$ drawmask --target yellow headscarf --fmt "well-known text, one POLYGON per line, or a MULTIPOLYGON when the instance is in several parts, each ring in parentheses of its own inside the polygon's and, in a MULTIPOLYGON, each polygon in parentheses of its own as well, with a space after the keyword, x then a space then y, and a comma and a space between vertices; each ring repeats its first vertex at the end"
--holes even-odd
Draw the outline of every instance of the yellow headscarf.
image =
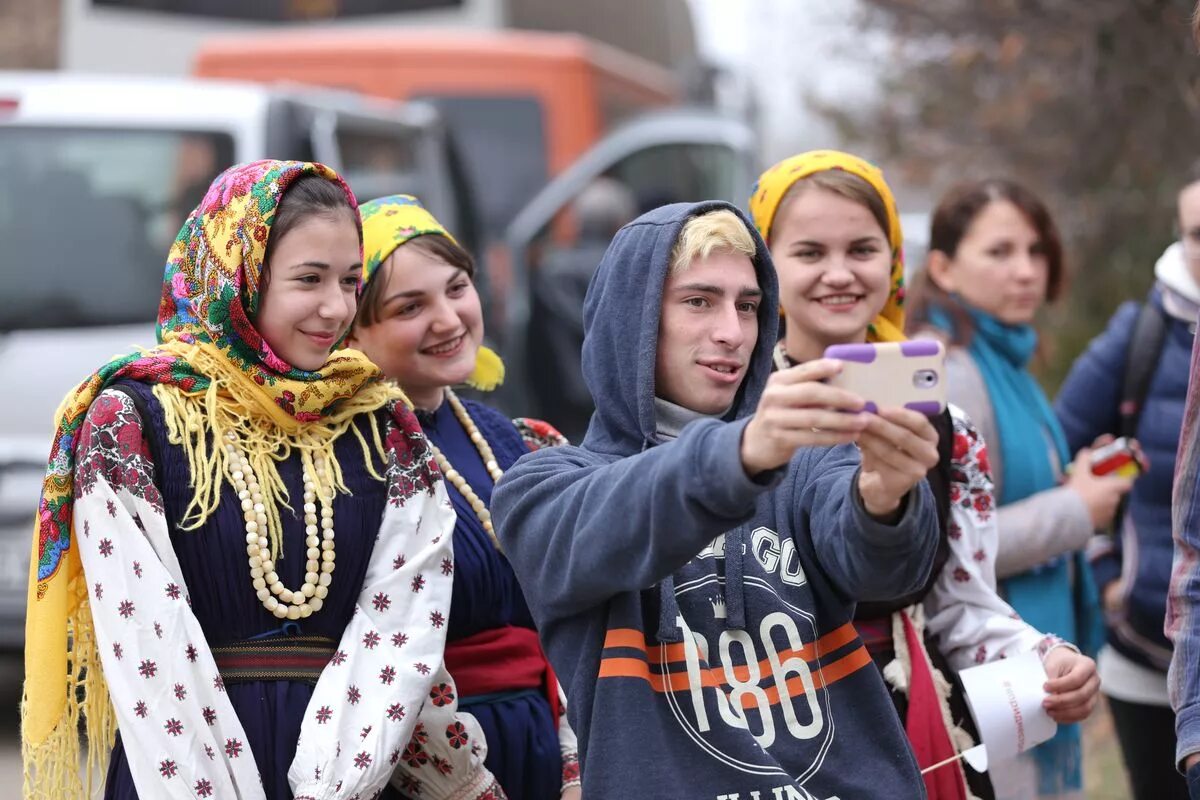
MULTIPOLYGON (((379 268, 398 247, 416 237, 423 235, 440 235, 457 244, 450 234, 416 198, 409 195, 393 195, 362 203, 360 207, 364 240, 364 287, 376 274, 379 268)), ((505 371, 503 362, 495 352, 481 345, 477 352, 475 369, 467 380, 467 385, 482 391, 492 391, 503 382, 505 371)))
POLYGON ((903 239, 899 217, 894 197, 879 168, 860 158, 843 152, 831 150, 818 150, 795 155, 776 164, 762 173, 752 190, 749 207, 754 222, 764 241, 768 241, 776 213, 782 200, 792 186, 800 179, 828 170, 842 170, 863 179, 879 194, 886 210, 888 225, 887 235, 892 254, 890 295, 882 310, 868 328, 868 341, 877 342, 904 341, 904 269, 902 245, 903 239))

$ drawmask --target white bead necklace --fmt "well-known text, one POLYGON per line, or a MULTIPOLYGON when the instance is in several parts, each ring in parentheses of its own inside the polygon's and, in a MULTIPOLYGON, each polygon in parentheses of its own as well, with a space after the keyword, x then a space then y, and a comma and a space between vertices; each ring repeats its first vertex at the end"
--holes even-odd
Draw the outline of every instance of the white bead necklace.
MULTIPOLYGON (((433 443, 429 442, 436 461, 444 476, 458 491, 471 507, 479 519, 486 533, 496 549, 502 551, 500 543, 494 531, 490 512, 484 502, 471 487, 464 476, 455 469, 444 455, 433 443)), ((499 481, 503 473, 489 444, 470 417, 467 410, 451 389, 447 389, 445 395, 454 413, 478 451, 494 484, 499 481)))
MULTIPOLYGON (((318 538, 317 483, 306 464, 303 468, 303 503, 307 550, 305 583, 297 590, 293 591, 286 588, 279 579, 271 556, 267 531, 267 521, 260 486, 247 457, 236 447, 237 437, 231 431, 227 436, 227 475, 237 493, 244 514, 248 560, 253 588, 266 609, 279 619, 294 620, 307 617, 321 609, 331 584, 335 561, 332 495, 320 497, 320 528, 323 538, 318 538)), ((323 484, 325 473, 323 459, 316 457, 312 463, 323 484)))

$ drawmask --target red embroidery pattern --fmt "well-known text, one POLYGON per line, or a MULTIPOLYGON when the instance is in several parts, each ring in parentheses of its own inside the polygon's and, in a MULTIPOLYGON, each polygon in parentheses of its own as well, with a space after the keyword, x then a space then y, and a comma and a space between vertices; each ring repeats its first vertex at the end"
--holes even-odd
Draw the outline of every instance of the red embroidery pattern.
MULTIPOLYGON (((975 428, 968 425, 966 419, 957 414, 953 416, 954 436, 951 494, 951 503, 965 510, 980 523, 986 523, 994 512, 994 487, 989 471, 986 444, 975 428)), ((951 528, 950 535, 957 539, 962 533, 951 528)))
MULTIPOLYGON (((161 514, 163 510, 162 498, 153 480, 153 468, 148 447, 143 436, 142 422, 131 399, 120 392, 104 392, 93 402, 79 434, 74 484, 74 495, 76 499, 92 492, 99 477, 103 477, 111 486, 123 488, 144 501, 161 514)), ((110 513, 115 515, 115 507, 110 507, 110 513)))
POLYGON ((574 785, 579 785, 581 782, 581 775, 578 757, 578 753, 568 753, 563 756, 562 761, 562 782, 564 787, 574 785))
POLYGON ((447 727, 446 732, 446 736, 451 746, 456 749, 463 747, 469 743, 469 735, 462 723, 456 721, 447 727))
POLYGON ((506 800, 507 797, 503 790, 500 786, 498 782, 494 781, 474 800, 506 800))
POLYGON ((389 463, 387 469, 388 503, 399 507, 420 492, 432 493, 435 482, 442 479, 424 435, 414 414, 404 405, 395 405, 392 409, 393 425, 386 435, 385 442, 389 455, 389 463))
POLYGON ((432 704, 438 707, 442 707, 454 702, 455 698, 453 687, 445 683, 440 683, 431 690, 430 696, 432 704))
POLYGON ((512 421, 521 435, 526 447, 531 451, 536 451, 545 447, 565 446, 569 444, 568 440, 551 424, 543 420, 530 418, 517 418, 512 421))

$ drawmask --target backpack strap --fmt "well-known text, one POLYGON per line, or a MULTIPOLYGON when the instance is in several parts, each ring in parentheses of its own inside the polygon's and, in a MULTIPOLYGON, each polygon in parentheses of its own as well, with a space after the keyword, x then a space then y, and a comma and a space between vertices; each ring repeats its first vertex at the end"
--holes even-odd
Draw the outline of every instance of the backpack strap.
POLYGON ((1134 437, 1154 373, 1159 363, 1159 358, 1168 327, 1168 322, 1165 312, 1150 299, 1142 304, 1137 317, 1127 352, 1119 405, 1119 436, 1134 437))
MULTIPOLYGON (((1168 326, 1168 320, 1164 310, 1149 298, 1140 307, 1126 355, 1119 406, 1118 436, 1135 438, 1138 426, 1154 373, 1158 365, 1168 326)), ((1121 500, 1113 520, 1110 535, 1120 535, 1128 508, 1129 496, 1125 495, 1121 500)))

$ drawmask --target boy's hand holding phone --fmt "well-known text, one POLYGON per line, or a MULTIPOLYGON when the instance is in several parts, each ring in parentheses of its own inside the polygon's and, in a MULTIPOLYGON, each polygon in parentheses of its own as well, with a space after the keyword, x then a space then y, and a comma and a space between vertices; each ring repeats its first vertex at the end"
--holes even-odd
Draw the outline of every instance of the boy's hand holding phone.
POLYGON ((800 447, 825 447, 856 442, 868 425, 871 415, 863 413, 864 401, 854 393, 829 385, 826 381, 841 371, 841 363, 822 358, 771 374, 754 415, 743 431, 741 446, 742 466, 750 476, 785 465, 800 447))
POLYGON ((897 516, 904 498, 938 462, 938 434, 928 418, 945 412, 947 387, 944 378, 945 347, 936 340, 913 340, 904 342, 835 345, 827 348, 824 356, 842 361, 843 369, 829 380, 831 384, 858 394, 865 400, 870 419, 858 442, 862 455, 862 470, 859 477, 858 489, 868 513, 882 520, 897 516))
POLYGON ((743 432, 741 447, 742 465, 749 476, 785 465, 800 447, 824 447, 857 442, 862 453, 863 464, 857 487, 867 512, 881 519, 894 515, 906 495, 938 461, 937 432, 924 414, 903 408, 882 407, 875 413, 864 413, 866 403, 861 396, 830 383, 844 369, 841 361, 822 359, 772 373, 754 416, 743 432))
POLYGON ((915 411, 901 408, 882 408, 871 416, 867 427, 857 442, 862 455, 862 467, 858 480, 858 487, 865 509, 874 517, 885 520, 896 516, 905 497, 939 461, 938 434, 928 417, 915 411))

